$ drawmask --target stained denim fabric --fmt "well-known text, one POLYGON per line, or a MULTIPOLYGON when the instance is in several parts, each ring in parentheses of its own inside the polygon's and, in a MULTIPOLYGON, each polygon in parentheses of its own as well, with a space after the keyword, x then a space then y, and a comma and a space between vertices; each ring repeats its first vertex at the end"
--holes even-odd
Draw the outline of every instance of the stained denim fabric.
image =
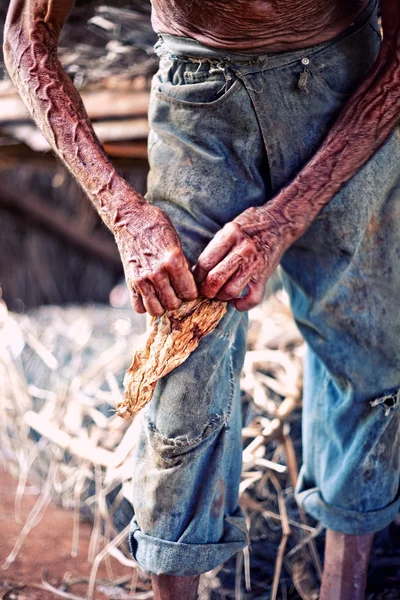
MULTIPOLYGON (((309 347, 306 369, 303 412, 304 460, 297 490, 298 501, 327 527, 356 535, 378 530, 390 522, 399 508, 399 430, 400 294, 400 139, 398 130, 326 207, 304 236, 286 254, 282 261, 283 276, 297 323, 309 347)), ((262 206, 296 175, 319 147, 347 99, 362 80, 378 54, 380 37, 373 3, 345 33, 331 42, 296 52, 252 56, 217 51, 185 38, 161 36, 157 46, 161 66, 153 81, 150 110, 148 199, 169 214, 180 236, 187 257, 194 264, 201 251, 223 225, 251 206, 262 206)), ((188 360, 159 383, 154 398, 143 414, 143 426, 134 462, 134 517, 130 538, 132 554, 144 569, 157 574, 194 575, 214 568, 247 544, 245 524, 237 500, 241 463, 240 373, 244 359, 247 317, 231 308, 214 333, 206 337, 188 360)))

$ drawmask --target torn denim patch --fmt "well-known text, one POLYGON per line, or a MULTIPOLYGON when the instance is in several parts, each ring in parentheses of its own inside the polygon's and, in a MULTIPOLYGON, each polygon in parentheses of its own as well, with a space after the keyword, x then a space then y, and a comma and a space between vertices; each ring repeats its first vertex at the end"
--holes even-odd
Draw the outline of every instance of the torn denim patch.
POLYGON ((391 410, 400 405, 400 389, 394 390, 396 391, 386 393, 382 396, 377 398, 370 402, 371 407, 382 406, 385 410, 385 416, 389 416, 391 410))

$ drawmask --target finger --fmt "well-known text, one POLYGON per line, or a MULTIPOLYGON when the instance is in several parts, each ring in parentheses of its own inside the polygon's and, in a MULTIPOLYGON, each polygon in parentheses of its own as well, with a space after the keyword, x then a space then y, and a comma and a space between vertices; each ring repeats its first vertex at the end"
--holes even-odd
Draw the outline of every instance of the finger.
POLYGON ((136 281, 136 289, 140 292, 143 304, 147 312, 152 316, 161 316, 165 311, 159 300, 153 287, 151 283, 145 280, 136 281))
POLYGON ((243 239, 243 234, 239 226, 235 223, 229 223, 215 235, 200 256, 194 269, 194 276, 197 283, 201 284, 204 280, 209 272, 223 260, 232 249, 236 243, 243 239))
MULTIPOLYGON (((262 259, 254 243, 248 238, 244 238, 237 243, 233 251, 215 268, 208 274, 200 289, 202 294, 210 298, 215 296, 234 274, 237 270, 242 275, 245 283, 250 280, 251 276, 258 268, 262 266, 262 259)), ((246 286, 244 284, 238 293, 246 286)))
POLYGON ((256 306, 262 301, 264 296, 265 282, 259 281, 255 283, 250 281, 248 284, 249 291, 245 296, 232 300, 232 305, 239 311, 247 311, 256 306))
POLYGON ((164 271, 160 273, 155 274, 151 277, 151 281, 154 288, 157 296, 162 306, 167 310, 175 310, 180 306, 182 302, 180 298, 178 298, 172 286, 169 278, 167 273, 164 271))
POLYGON ((140 295, 134 292, 131 292, 131 303, 134 311, 140 314, 144 314, 146 311, 145 307, 144 307, 142 299, 140 295))
POLYGON ((251 280, 252 276, 250 271, 246 270, 239 269, 228 281, 221 289, 217 295, 217 299, 224 301, 229 301, 237 298, 243 291, 251 280))
POLYGON ((239 270, 243 265, 243 258, 237 249, 235 251, 228 254, 215 268, 210 271, 201 286, 200 289, 201 294, 207 298, 214 298, 221 289, 229 280, 233 274, 239 270))
POLYGON ((185 258, 183 263, 177 265, 169 264, 168 269, 168 273, 171 283, 176 295, 181 299, 186 301, 195 300, 198 296, 198 292, 194 277, 190 269, 188 263, 185 258))

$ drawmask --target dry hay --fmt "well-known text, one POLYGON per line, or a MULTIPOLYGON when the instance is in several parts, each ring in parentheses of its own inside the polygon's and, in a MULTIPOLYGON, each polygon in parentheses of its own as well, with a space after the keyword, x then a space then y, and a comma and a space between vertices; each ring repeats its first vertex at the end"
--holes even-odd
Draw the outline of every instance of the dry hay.
MULTIPOLYGON (((111 555, 133 569, 138 587, 128 593, 130 598, 152 598, 149 583, 131 558, 126 543, 129 520, 132 514, 131 499, 131 461, 141 416, 128 420, 116 416, 115 409, 121 399, 122 379, 144 326, 143 319, 129 311, 103 307, 43 308, 26 315, 9 314, 4 304, 0 307, 0 399, 2 418, 0 429, 1 457, 7 468, 20 478, 15 501, 16 517, 20 519, 20 506, 28 476, 33 474, 42 482, 42 491, 5 566, 13 561, 27 536, 52 498, 73 511, 72 554, 79 550, 79 521, 82 512, 92 518, 93 528, 89 557, 93 564, 92 576, 88 584, 87 599, 93 599, 97 584, 96 575, 99 564, 111 555)), ((293 322, 285 295, 281 291, 260 307, 251 311, 247 355, 242 378, 244 427, 243 469, 240 490, 240 501, 246 516, 252 542, 251 549, 202 578, 200 596, 203 600, 259 598, 317 598, 316 584, 321 568, 314 540, 321 531, 320 526, 310 525, 296 507, 293 498, 293 487, 296 481, 302 377, 303 342, 293 322)), ((109 581, 111 585, 129 586, 127 582, 109 581)), ((73 584, 66 591, 73 597, 73 584)))

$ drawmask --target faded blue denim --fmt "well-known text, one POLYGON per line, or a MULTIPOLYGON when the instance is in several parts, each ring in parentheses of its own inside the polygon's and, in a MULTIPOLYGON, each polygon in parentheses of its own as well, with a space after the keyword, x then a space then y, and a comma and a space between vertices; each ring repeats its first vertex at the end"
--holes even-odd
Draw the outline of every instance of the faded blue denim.
MULTIPOLYGON (((294 316, 309 348, 306 364, 304 395, 304 460, 296 493, 299 504, 326 527, 352 534, 366 534, 381 529, 393 519, 399 507, 400 267, 400 138, 397 130, 366 166, 333 199, 302 238, 287 253, 282 262, 284 282, 291 299, 294 316)), ((372 4, 349 30, 331 42, 295 52, 253 56, 215 51, 192 40, 162 35, 157 45, 161 68, 153 80, 150 113, 149 161, 150 168, 148 199, 170 215, 192 264, 220 227, 251 206, 261 206, 289 182, 317 150, 342 107, 377 57, 380 41, 375 11, 372 4)), ((248 544, 245 524, 237 499, 241 467, 241 420, 239 379, 245 353, 247 317, 231 308, 216 330, 202 341, 194 355, 159 383, 154 397, 143 414, 144 423, 134 463, 134 517, 130 538, 132 554, 144 569, 155 574, 195 575, 212 569, 248 544)))

